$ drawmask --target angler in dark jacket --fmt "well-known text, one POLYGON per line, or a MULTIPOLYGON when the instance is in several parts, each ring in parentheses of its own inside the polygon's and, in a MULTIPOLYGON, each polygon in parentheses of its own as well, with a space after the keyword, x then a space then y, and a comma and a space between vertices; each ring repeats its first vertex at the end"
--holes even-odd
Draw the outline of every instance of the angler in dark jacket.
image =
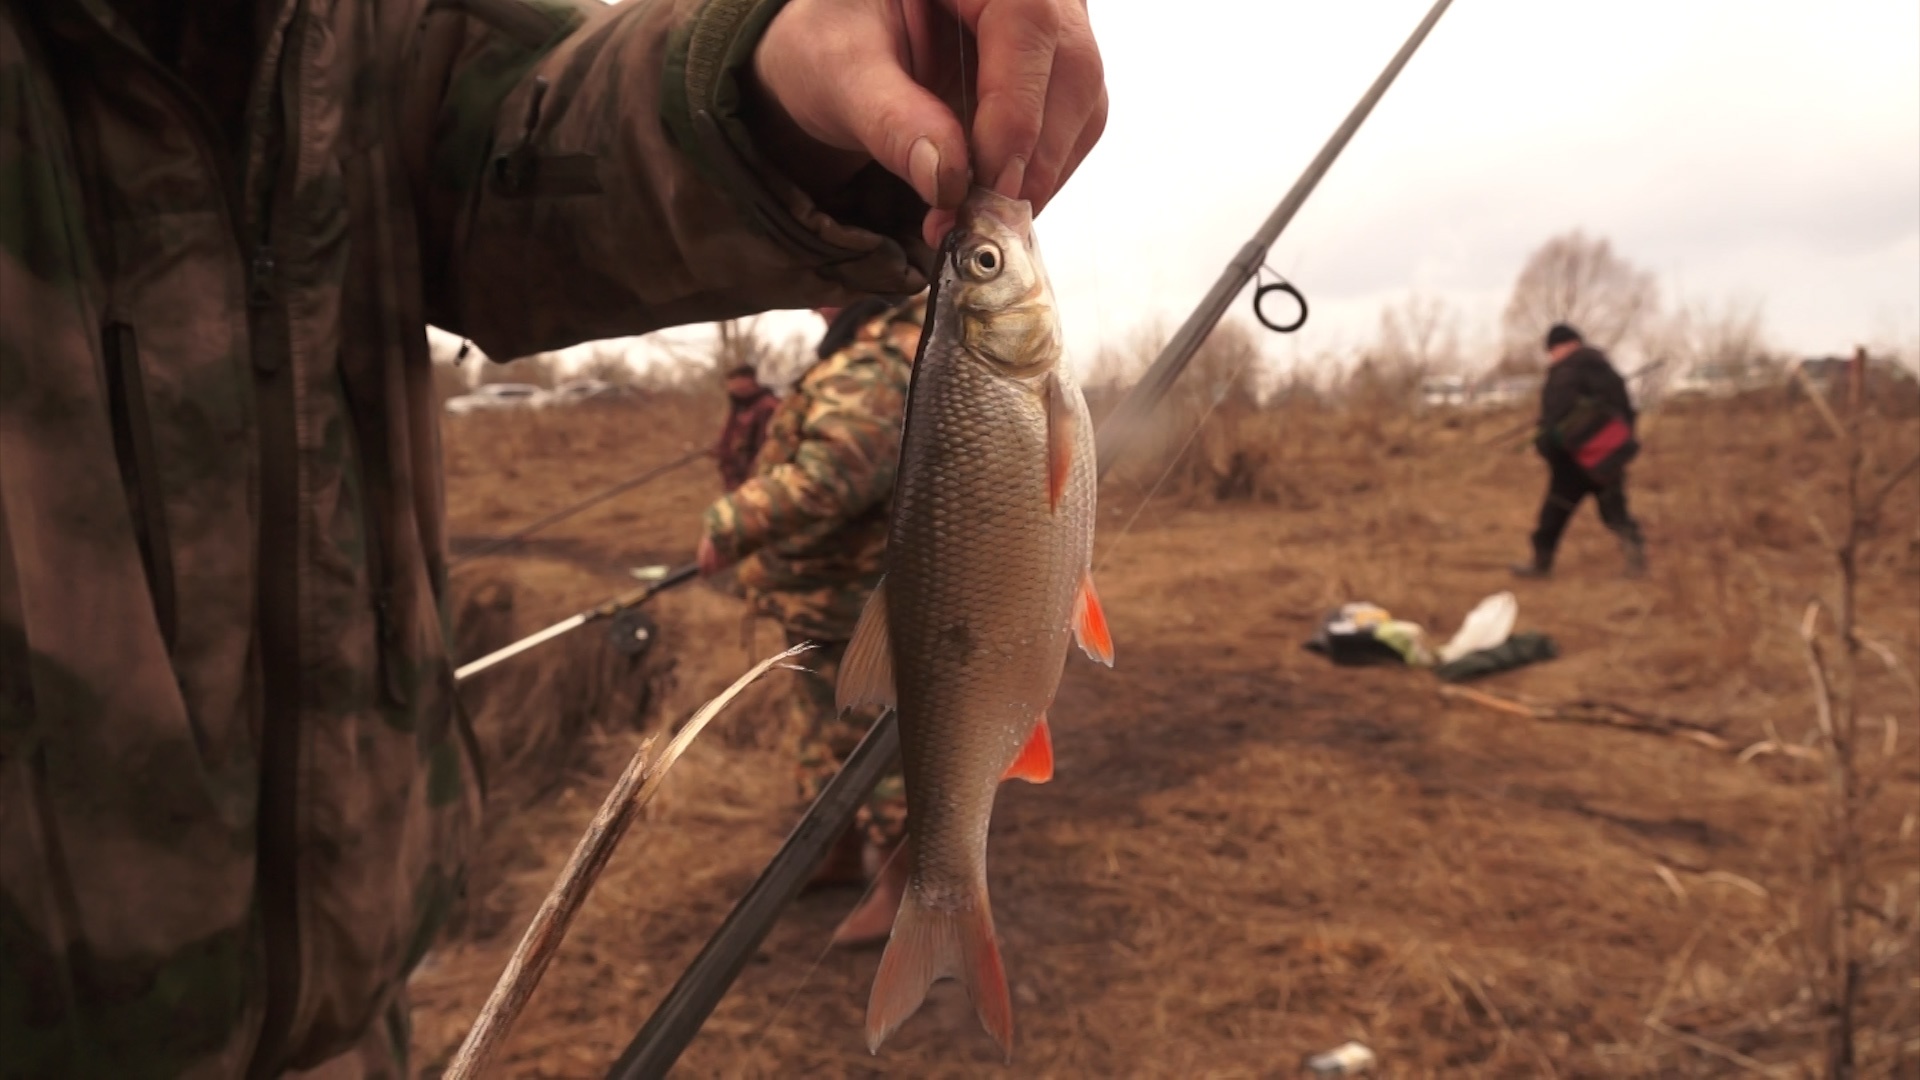
POLYGON ((1532 538, 1533 562, 1512 568, 1522 578, 1549 577, 1563 532, 1583 499, 1593 495, 1604 525, 1619 538, 1631 576, 1645 572, 1645 553, 1642 532, 1627 508, 1624 464, 1638 448, 1631 438, 1637 417, 1627 385, 1602 351, 1586 344, 1577 330, 1565 324, 1556 324, 1545 338, 1551 363, 1543 386, 1535 447, 1549 466, 1550 482, 1532 538))

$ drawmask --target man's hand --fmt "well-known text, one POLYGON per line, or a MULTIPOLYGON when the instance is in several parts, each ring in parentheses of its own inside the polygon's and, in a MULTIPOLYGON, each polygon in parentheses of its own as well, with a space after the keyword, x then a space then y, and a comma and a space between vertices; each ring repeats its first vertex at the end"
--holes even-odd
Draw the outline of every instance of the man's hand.
MULTIPOLYGON (((770 24, 754 55, 754 75, 778 122, 813 142, 845 152, 828 167, 848 177, 870 158, 907 181, 932 208, 924 227, 928 243, 936 246, 973 179, 1008 197, 1028 199, 1038 214, 1090 151, 1103 132, 1109 106, 1102 64, 1083 0, 790 0, 770 24), (962 90, 960 21, 970 30, 963 87, 972 107, 972 132, 963 132, 956 110, 962 90)), ((820 163, 809 163, 812 177, 823 178, 820 163)))
POLYGON ((701 576, 710 576, 726 568, 730 564, 718 552, 710 536, 702 535, 697 549, 696 560, 701 576))

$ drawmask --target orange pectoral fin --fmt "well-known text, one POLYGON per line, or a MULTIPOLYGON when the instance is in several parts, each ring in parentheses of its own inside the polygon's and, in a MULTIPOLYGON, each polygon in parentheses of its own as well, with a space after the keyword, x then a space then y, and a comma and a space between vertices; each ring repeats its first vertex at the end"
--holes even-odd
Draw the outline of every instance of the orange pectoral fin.
POLYGON ((1036 784, 1047 783, 1052 779, 1054 767, 1049 727, 1044 712, 1038 719, 1025 746, 1003 776, 1002 780, 1021 779, 1036 784))
POLYGON ((1101 606, 1089 571, 1083 577, 1073 610, 1073 629, 1076 641, 1089 657, 1112 668, 1114 660, 1114 649, 1104 612, 1101 606))

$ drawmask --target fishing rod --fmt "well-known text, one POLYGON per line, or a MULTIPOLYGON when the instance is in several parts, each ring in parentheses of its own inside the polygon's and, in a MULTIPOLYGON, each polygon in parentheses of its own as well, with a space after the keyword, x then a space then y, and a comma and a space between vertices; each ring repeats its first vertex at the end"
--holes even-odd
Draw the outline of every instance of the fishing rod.
POLYGON ((637 607, 654 596, 695 578, 698 574, 698 564, 688 564, 666 571, 648 584, 607 600, 458 668, 454 675, 457 684, 512 657, 594 621, 614 618, 637 607))
MULTIPOLYGON (((1140 426, 1162 399, 1224 315, 1229 305, 1263 268, 1268 252, 1452 1, 1438 0, 1316 157, 1250 240, 1239 250, 1214 285, 1129 394, 1101 426, 1102 435, 1110 428, 1119 433, 1140 426)), ((1121 436, 1100 443, 1100 470, 1103 475, 1131 440, 1121 436)), ((1304 322, 1305 306, 1296 289, 1280 288, 1301 302, 1300 320, 1304 322)), ((1256 313, 1266 325, 1273 326, 1260 311, 1256 296, 1256 313)))
MULTIPOLYGON (((797 896, 809 875, 844 831, 897 752, 899 738, 895 713, 889 709, 878 718, 754 882, 610 1068, 608 1080, 654 1080, 667 1074, 769 933, 780 912, 797 896)), ((1260 268, 1269 249, 1452 1, 1439 0, 1254 237, 1244 246, 1217 283, 1099 431, 1097 441, 1098 473, 1103 477, 1126 449, 1140 423, 1159 405, 1234 298, 1260 268)))
POLYGON ((614 485, 587 499, 543 517, 509 535, 492 541, 478 549, 451 560, 449 568, 457 567, 515 544, 537 532, 616 496, 635 489, 694 461, 711 455, 712 451, 704 448, 690 451, 682 456, 649 469, 634 477, 614 485))

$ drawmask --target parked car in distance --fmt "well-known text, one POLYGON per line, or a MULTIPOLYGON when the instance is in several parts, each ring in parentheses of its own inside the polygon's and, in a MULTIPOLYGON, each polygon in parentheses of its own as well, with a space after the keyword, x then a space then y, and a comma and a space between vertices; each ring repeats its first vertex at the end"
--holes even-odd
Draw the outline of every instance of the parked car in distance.
POLYGON ((1528 402, 1538 396, 1541 380, 1536 376, 1510 376, 1490 380, 1482 384, 1474 396, 1474 403, 1485 406, 1503 406, 1528 402))
POLYGON ((1463 376, 1449 375, 1431 377, 1423 380, 1421 388, 1422 403, 1428 407, 1440 407, 1461 406, 1469 403, 1472 395, 1467 381, 1463 376))
POLYGON ((579 378, 560 383, 551 391, 548 404, 563 405, 599 400, 612 400, 628 396, 632 391, 631 387, 594 378, 579 378))
POLYGON ((520 408, 540 408, 548 404, 549 392, 531 384, 502 382, 481 384, 467 393, 450 398, 445 404, 445 411, 452 415, 463 415, 475 411, 520 408))

